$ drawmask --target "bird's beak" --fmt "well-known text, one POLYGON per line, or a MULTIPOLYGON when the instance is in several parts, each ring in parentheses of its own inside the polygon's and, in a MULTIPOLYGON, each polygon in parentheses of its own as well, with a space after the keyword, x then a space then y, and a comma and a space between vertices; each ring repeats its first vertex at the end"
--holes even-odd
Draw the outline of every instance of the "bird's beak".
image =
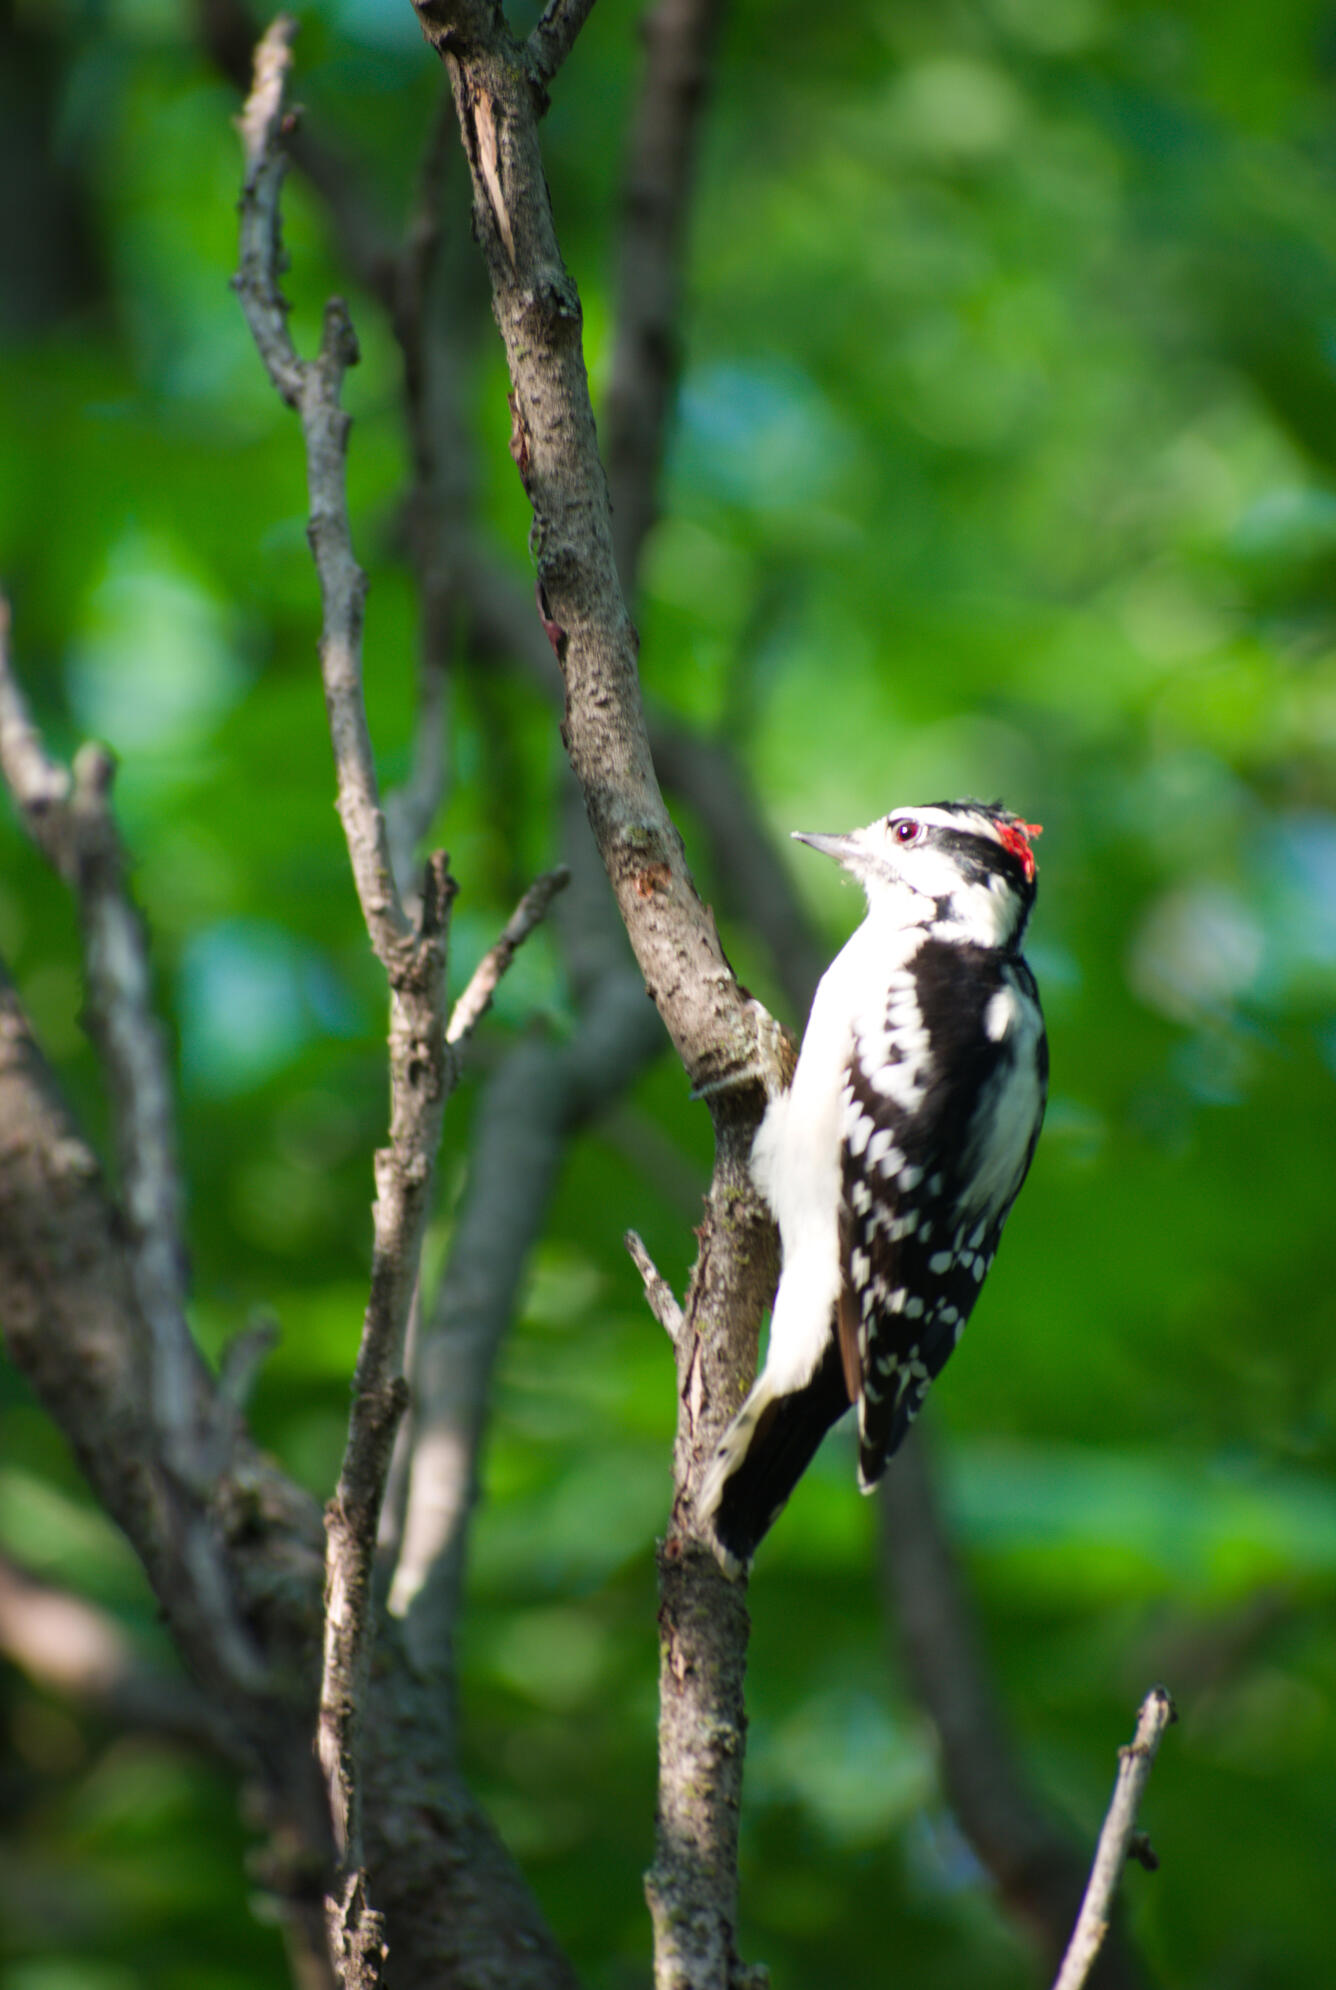
POLYGON ((794 840, 798 840, 842 864, 846 864, 861 853, 856 834, 827 834, 811 832, 792 832, 794 840))

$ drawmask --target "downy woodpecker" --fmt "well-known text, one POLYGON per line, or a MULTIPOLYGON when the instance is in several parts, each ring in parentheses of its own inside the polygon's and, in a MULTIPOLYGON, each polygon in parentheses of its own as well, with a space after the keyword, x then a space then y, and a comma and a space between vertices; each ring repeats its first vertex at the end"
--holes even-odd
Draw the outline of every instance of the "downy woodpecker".
POLYGON ((1034 826, 997 806, 960 802, 901 809, 845 836, 797 833, 799 840, 836 859, 865 889, 868 914, 818 985, 791 1088, 771 1101, 754 1142, 751 1173, 779 1223, 783 1262, 763 1371, 718 1447, 701 1487, 698 1518, 730 1575, 746 1566, 830 1427, 851 1404, 858 1406, 859 1486, 872 1490, 962 1333, 1035 1150, 1047 1096, 1047 1043, 1035 979, 1019 950, 1035 895, 1034 826))

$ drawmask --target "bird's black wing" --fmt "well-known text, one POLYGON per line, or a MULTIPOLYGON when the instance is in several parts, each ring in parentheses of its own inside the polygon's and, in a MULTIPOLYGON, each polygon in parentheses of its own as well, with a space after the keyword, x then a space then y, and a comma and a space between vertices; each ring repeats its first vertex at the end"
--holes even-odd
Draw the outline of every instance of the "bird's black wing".
POLYGON ((862 1382, 859 1410, 860 1482, 869 1488, 880 1476, 960 1337, 996 1250, 1003 1223, 1028 1168, 1042 1111, 1046 1053, 1019 1032, 990 1034, 987 1022, 994 997, 1030 998, 1034 981, 1021 960, 928 938, 890 989, 884 1014, 859 1039, 845 1079, 843 1157, 844 1279, 856 1306, 862 1382), (981 1201, 971 1196, 981 1179, 995 1186, 981 1201))

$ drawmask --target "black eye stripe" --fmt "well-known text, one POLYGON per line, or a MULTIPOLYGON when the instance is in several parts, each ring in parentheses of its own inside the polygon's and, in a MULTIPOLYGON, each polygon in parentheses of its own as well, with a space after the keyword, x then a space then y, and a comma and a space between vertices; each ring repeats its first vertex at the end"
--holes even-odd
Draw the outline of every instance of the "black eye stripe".
POLYGON ((1011 850, 988 835, 969 831, 941 829, 937 831, 938 842, 957 856, 959 861, 976 875, 1000 873, 1028 896, 1032 890, 1032 881, 1028 879, 1020 858, 1011 850))

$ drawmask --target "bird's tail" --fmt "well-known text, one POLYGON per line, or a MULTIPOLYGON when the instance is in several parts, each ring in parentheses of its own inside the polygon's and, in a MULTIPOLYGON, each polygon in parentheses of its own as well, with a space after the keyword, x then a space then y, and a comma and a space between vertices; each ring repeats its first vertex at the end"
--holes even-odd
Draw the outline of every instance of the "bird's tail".
POLYGON ((722 1439, 705 1476, 697 1502, 697 1517, 727 1575, 738 1577, 749 1564, 759 1542, 780 1512, 829 1428, 850 1405, 838 1345, 833 1340, 815 1372, 802 1387, 782 1394, 764 1371, 722 1439))

